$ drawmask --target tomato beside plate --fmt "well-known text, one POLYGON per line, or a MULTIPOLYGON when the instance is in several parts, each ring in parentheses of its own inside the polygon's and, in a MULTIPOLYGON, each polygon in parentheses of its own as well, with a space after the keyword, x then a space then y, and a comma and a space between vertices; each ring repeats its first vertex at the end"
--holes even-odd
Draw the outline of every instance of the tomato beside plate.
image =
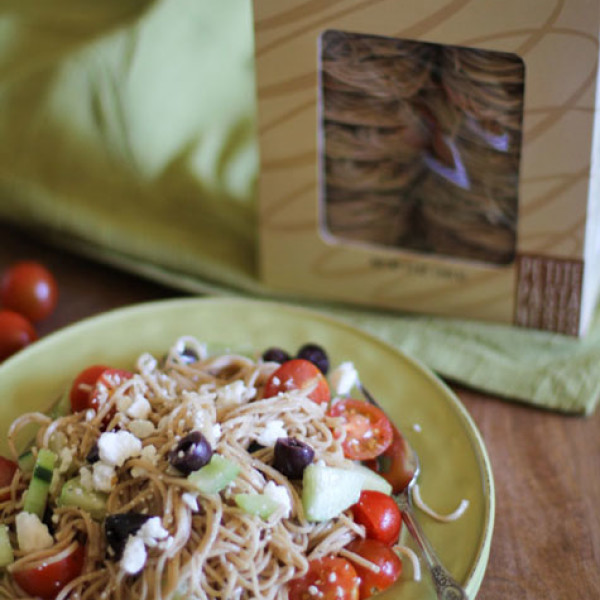
POLYGON ((283 393, 295 390, 305 390, 313 388, 308 397, 318 404, 325 404, 329 402, 331 398, 329 386, 325 377, 319 368, 306 359, 296 358, 285 362, 277 369, 270 376, 264 388, 263 397, 267 398, 275 396, 279 393, 283 393))

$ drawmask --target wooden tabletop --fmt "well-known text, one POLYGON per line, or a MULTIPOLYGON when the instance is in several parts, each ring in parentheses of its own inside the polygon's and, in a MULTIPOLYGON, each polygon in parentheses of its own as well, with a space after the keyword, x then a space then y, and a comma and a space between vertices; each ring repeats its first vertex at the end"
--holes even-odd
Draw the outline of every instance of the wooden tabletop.
MULTIPOLYGON (((474 419, 484 439, 492 464, 496 489, 495 526, 488 568, 477 598, 483 600, 589 600, 600 598, 600 413, 588 418, 565 416, 501 400, 453 385, 454 389, 474 419)), ((17 259, 36 259, 47 265, 56 276, 60 290, 60 299, 55 313, 38 327, 39 334, 44 335, 83 318, 129 304, 178 296, 180 292, 48 246, 44 242, 0 223, 0 271, 17 259)))

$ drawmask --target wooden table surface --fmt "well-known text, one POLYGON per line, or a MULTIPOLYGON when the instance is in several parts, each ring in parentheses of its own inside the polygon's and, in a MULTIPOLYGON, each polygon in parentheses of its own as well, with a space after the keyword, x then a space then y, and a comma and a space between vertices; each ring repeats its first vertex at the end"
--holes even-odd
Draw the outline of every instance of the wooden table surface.
MULTIPOLYGON (((529 599, 534 600, 590 600, 600 598, 600 414, 587 418, 565 416, 505 401, 456 386, 452 386, 474 419, 483 437, 492 463, 496 488, 495 526, 488 567, 477 598, 483 600, 529 599)), ((41 336, 80 319, 129 304, 178 296, 179 292, 56 249, 6 225, 0 224, 0 271, 17 259, 34 259, 43 262, 53 271, 59 283, 60 299, 56 312, 38 327, 41 336)))

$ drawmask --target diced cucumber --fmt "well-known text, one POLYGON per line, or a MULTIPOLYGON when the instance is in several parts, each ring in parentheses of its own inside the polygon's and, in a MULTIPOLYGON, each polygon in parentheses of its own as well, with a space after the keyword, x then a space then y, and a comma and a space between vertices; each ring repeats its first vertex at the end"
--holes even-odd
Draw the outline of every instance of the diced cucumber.
POLYGON ((10 541, 9 534, 8 526, 4 524, 0 524, 0 567, 5 567, 10 564, 14 562, 14 555, 12 546, 10 541))
POLYGON ((70 395, 70 391, 68 388, 62 395, 56 403, 51 407, 49 416, 54 420, 58 418, 63 417, 71 413, 70 395))
POLYGON ((34 468, 36 460, 32 450, 27 450, 21 454, 18 458, 18 463, 19 467, 22 472, 27 473, 32 472, 34 468))
POLYGON ((217 493, 226 487, 238 475, 240 468, 236 463, 222 456, 214 453, 209 463, 200 469, 189 474, 187 478, 200 492, 207 494, 212 494, 217 493))
POLYGON ((42 520, 46 506, 47 498, 57 458, 56 454, 49 450, 43 448, 39 450, 33 473, 24 503, 24 511, 35 514, 42 520))
POLYGON ((388 495, 392 493, 392 485, 380 475, 371 469, 358 463, 355 463, 354 468, 357 472, 363 476, 362 490, 373 490, 381 492, 388 495))
POLYGON ((234 499, 237 505, 249 514, 258 516, 263 519, 268 519, 280 505, 277 501, 270 497, 259 493, 240 493, 235 495, 234 499))
POLYGON ((58 501, 58 506, 75 506, 89 513, 93 520, 102 520, 106 513, 106 507, 108 496, 107 494, 93 490, 86 489, 82 486, 80 478, 77 477, 64 482, 58 501))
POLYGON ((315 464, 311 464, 304 470, 303 479, 302 502, 306 518, 310 521, 324 521, 337 516, 359 500, 363 484, 365 480, 364 475, 355 469, 346 469, 315 464))

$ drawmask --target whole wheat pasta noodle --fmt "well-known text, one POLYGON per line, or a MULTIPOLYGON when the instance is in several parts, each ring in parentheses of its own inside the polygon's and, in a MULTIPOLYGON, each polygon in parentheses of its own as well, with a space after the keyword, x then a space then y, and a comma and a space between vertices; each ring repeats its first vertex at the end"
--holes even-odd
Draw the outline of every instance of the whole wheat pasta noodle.
POLYGON ((60 444, 59 465, 49 490, 54 533, 52 547, 27 552, 18 549, 13 528, 16 515, 23 509, 23 492, 27 489, 32 474, 17 475, 11 485, 11 498, 0 504, 2 523, 9 524, 16 559, 0 579, 0 598, 23 599, 28 596, 18 588, 12 574, 71 553, 80 544, 86 548, 83 572, 64 587, 57 599, 106 600, 249 598, 287 598, 287 583, 307 571, 310 559, 338 553, 353 539, 365 534, 346 512, 323 523, 308 522, 303 512, 299 482, 289 480, 272 467, 273 449, 267 446, 253 454, 250 447, 267 433, 268 423, 279 422, 287 434, 310 444, 318 461, 331 466, 352 467, 343 454, 339 423, 325 414, 326 407, 313 402, 300 390, 263 400, 262 388, 276 365, 233 355, 209 358, 200 345, 188 339, 198 359, 183 361, 181 339, 163 359, 141 355, 136 372, 108 391, 100 410, 68 414, 53 421, 40 413, 21 417, 10 427, 9 442, 15 453, 22 429, 34 423, 39 427, 34 452, 60 444), (141 420, 146 423, 138 454, 114 466, 113 481, 105 493, 107 514, 132 512, 158 518, 165 536, 145 539, 145 563, 140 572, 130 573, 109 544, 102 520, 96 520, 79 506, 59 506, 56 499, 65 480, 75 477, 82 481, 97 474, 90 458, 107 426, 119 432, 136 432, 135 424, 141 420), (220 493, 204 494, 170 465, 169 456, 176 444, 190 431, 201 431, 216 452, 239 467, 239 475, 220 493), (262 519, 241 509, 233 499, 237 493, 263 493, 269 485, 285 491, 289 499, 289 516, 282 504, 270 516, 262 519), (143 418, 135 412, 143 408, 143 418))

